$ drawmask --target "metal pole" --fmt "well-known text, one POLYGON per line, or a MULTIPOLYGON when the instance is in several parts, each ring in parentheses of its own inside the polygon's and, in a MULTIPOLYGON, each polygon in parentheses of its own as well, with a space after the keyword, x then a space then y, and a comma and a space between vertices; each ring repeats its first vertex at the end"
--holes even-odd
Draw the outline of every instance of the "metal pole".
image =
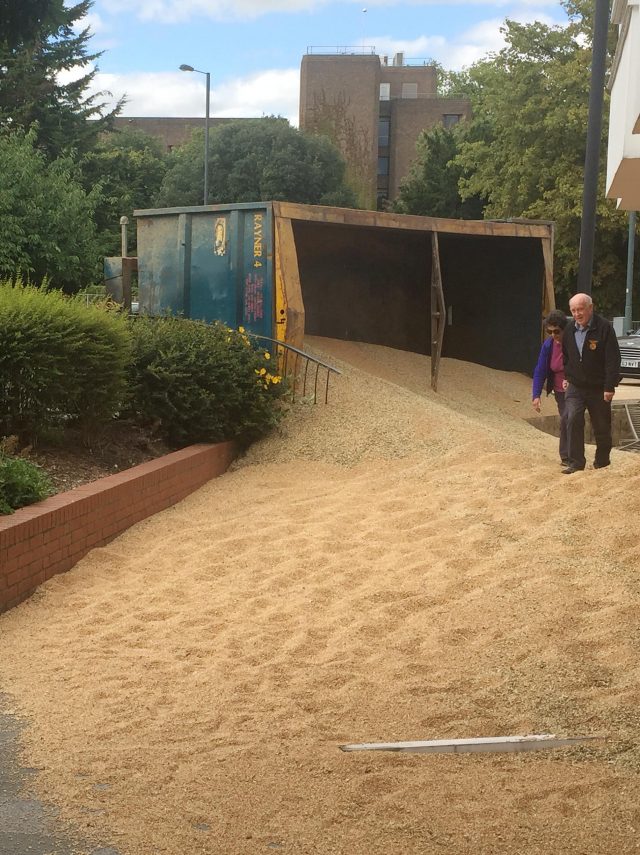
POLYGON ((636 211, 630 211, 629 216, 628 245, 627 264, 626 290, 625 311, 624 328, 623 333, 627 333, 633 328, 632 305, 633 277, 635 245, 636 215, 636 211))
POLYGON ((595 12, 587 136, 583 198, 583 209, 580 240, 577 291, 591 295, 595 230, 595 221, 599 167, 599 161, 604 89, 608 25, 609 21, 609 0, 595 0, 595 12))
POLYGON ((123 216, 120 218, 121 234, 121 257, 128 257, 128 228, 129 221, 127 216, 123 216))
POLYGON ((206 76, 206 104, 205 115, 204 134, 205 138, 204 143, 204 178, 203 203, 206 207, 208 203, 208 170, 209 148, 209 129, 210 107, 210 73, 199 70, 188 64, 181 64, 179 67, 181 71, 200 73, 206 76))
POLYGON ((209 124, 210 102, 210 73, 206 71, 206 101, 205 122, 204 131, 205 135, 204 146, 204 205, 208 205, 208 168, 209 146, 209 124))

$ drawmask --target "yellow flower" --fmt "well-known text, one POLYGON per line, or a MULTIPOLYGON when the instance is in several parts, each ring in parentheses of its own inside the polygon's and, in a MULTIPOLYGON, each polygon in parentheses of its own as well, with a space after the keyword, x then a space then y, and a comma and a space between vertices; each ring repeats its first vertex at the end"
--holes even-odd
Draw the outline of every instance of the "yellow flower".
POLYGON ((266 374, 266 370, 265 368, 261 368, 259 371, 260 376, 261 375, 265 375, 266 374))
POLYGON ((272 375, 271 382, 274 384, 280 383, 282 378, 280 376, 274 375, 273 377, 272 375))
POLYGON ((272 357, 271 356, 269 352, 265 352, 264 354, 264 358, 267 360, 268 360, 272 357))
POLYGON ((243 326, 239 326, 238 328, 238 332, 242 334, 246 333, 245 332, 245 330, 243 326))

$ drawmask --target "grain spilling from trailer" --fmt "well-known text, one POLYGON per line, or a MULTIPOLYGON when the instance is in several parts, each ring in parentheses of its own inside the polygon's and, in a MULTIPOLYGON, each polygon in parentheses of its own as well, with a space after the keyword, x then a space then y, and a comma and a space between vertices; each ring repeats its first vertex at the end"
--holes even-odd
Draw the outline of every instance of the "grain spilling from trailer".
POLYGON ((451 220, 276 202, 136 211, 140 312, 151 314, 174 313, 210 322, 216 320, 302 349, 305 334, 376 344, 431 355, 432 387, 436 387, 440 355, 503 370, 530 372, 540 345, 543 316, 554 306, 552 262, 553 227, 550 223, 531 221, 504 222, 451 220))

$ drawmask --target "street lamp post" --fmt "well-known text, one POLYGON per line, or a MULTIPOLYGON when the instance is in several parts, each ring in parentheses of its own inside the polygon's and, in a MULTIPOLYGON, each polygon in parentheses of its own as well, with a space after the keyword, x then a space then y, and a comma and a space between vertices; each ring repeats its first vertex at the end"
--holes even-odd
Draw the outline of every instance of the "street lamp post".
POLYGON ((595 0, 594 32, 593 36, 591 74, 584 177, 583 201, 577 282, 577 291, 591 295, 592 282, 598 184, 600 143, 607 49, 607 39, 609 16, 609 0, 595 0))
POLYGON ((204 140, 204 205, 208 205, 208 165, 209 143, 209 123, 210 101, 210 73, 198 70, 191 66, 186 64, 181 64, 179 67, 181 71, 194 72, 204 74, 206 78, 206 107, 205 111, 204 140))

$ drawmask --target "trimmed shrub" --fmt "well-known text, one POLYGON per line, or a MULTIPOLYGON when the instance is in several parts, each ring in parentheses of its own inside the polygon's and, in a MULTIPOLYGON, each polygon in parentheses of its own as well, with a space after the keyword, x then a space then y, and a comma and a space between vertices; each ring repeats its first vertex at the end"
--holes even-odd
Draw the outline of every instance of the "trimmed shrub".
POLYGON ((278 402, 284 388, 267 351, 253 347, 243 329, 235 331, 218 322, 210 324, 175 317, 155 318, 141 317, 132 321, 133 335, 132 401, 133 417, 146 426, 153 428, 170 446, 177 447, 199 442, 216 442, 233 439, 246 444, 264 434, 278 422, 282 411, 278 402))
POLYGON ((34 441, 47 430, 75 422, 88 434, 117 413, 126 396, 127 367, 130 359, 130 329, 124 317, 102 305, 87 306, 82 301, 64 296, 62 292, 0 282, 0 435, 18 434, 23 440, 34 441))
POLYGON ((6 515, 11 514, 17 509, 32 504, 52 495, 53 489, 50 481, 46 474, 37 466, 24 459, 11 457, 0 452, 0 514, 6 515))

